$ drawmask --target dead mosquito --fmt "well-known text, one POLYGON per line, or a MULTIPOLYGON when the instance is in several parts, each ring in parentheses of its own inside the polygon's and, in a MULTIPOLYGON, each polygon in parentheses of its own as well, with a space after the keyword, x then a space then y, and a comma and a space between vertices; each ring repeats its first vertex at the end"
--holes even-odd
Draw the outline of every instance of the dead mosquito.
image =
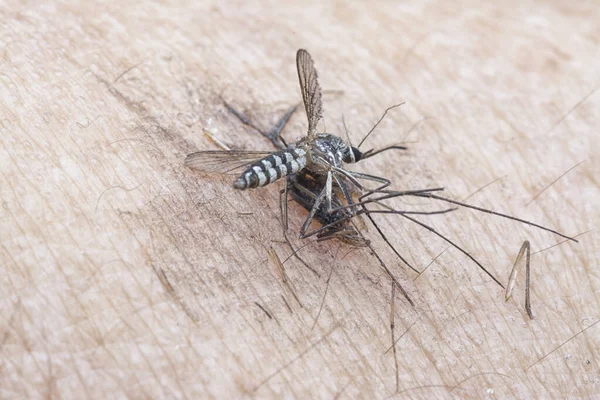
POLYGON ((407 196, 427 198, 498 216, 536 227, 576 242, 574 238, 529 221, 447 198, 435 193, 445 190, 440 188, 400 191, 386 189, 391 183, 387 178, 346 170, 344 164, 355 163, 390 149, 406 149, 402 146, 394 145, 377 150, 359 151, 360 147, 383 119, 389 110, 401 104, 388 108, 356 148, 336 135, 317 132, 317 124, 322 118, 321 91, 312 59, 306 50, 300 49, 297 53, 297 67, 301 91, 308 119, 308 135, 289 147, 281 136, 281 132, 297 107, 291 107, 272 130, 266 132, 254 125, 244 116, 226 103, 227 109, 243 122, 269 139, 279 150, 275 152, 235 150, 201 151, 187 155, 184 165, 206 172, 229 173, 245 167, 245 171, 232 183, 234 188, 242 190, 264 186, 286 176, 286 185, 281 192, 280 206, 285 237, 287 230, 287 209, 288 195, 309 212, 300 232, 300 239, 315 235, 318 240, 338 239, 357 247, 370 247, 388 273, 388 269, 353 222, 356 216, 366 215, 386 243, 405 264, 418 273, 394 248, 372 217, 376 214, 392 214, 399 215, 433 233, 467 256, 499 285, 504 288, 501 282, 467 251, 436 230, 411 216, 443 214, 457 209, 453 208, 427 212, 400 210, 386 204, 386 200, 407 196), (366 188, 358 180, 377 182, 379 186, 373 189, 366 188), (320 228, 308 231, 313 219, 321 224, 320 228), (374 204, 378 209, 367 208, 374 204))
MULTIPOLYGON (((295 108, 291 109, 276 128, 275 133, 267 134, 255 128, 269 138, 280 150, 276 152, 233 150, 201 151, 188 155, 185 160, 185 165, 205 172, 213 172, 228 173, 242 168, 246 168, 233 183, 234 188, 244 190, 264 186, 281 178, 301 172, 306 172, 314 176, 323 177, 324 185, 314 200, 313 205, 300 231, 300 238, 311 236, 307 231, 316 214, 321 212, 321 204, 326 204, 327 213, 331 211, 335 204, 334 186, 338 188, 347 204, 354 204, 351 192, 350 183, 357 188, 366 192, 377 191, 391 185, 389 180, 378 176, 346 170, 344 164, 353 163, 390 149, 403 148, 399 146, 390 146, 376 151, 372 150, 362 153, 358 147, 354 147, 335 134, 317 132, 317 126, 322 117, 322 97, 313 60, 306 50, 301 49, 297 51, 296 62, 301 92, 308 120, 308 131, 307 136, 288 147, 279 134, 295 108), (366 189, 358 180, 375 182, 380 185, 374 189, 366 189)), ((229 107, 243 122, 253 126, 244 116, 229 107)))

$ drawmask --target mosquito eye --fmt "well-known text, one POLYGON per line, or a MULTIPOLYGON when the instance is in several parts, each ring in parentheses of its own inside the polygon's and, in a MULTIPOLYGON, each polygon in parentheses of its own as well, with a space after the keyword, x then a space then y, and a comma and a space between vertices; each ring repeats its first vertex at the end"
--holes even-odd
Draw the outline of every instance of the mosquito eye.
POLYGON ((361 151, 357 148, 356 147, 352 147, 351 150, 354 156, 354 161, 357 162, 361 160, 363 155, 361 151))
POLYGON ((355 162, 353 159, 353 153, 351 149, 349 147, 343 154, 343 162, 346 163, 351 163, 355 162))

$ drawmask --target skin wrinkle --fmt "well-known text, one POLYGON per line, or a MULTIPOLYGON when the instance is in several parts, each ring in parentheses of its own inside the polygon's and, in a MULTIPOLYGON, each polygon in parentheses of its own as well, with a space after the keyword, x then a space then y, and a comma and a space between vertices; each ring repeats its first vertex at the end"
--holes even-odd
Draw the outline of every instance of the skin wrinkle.
MULTIPOLYGON (((240 315, 255 333, 257 338, 261 338, 261 340, 263 335, 258 334, 261 333, 255 329, 250 320, 248 320, 241 312, 240 315)), ((282 351, 285 346, 283 348, 279 346, 278 346, 277 350, 275 353, 280 357, 285 353, 282 351)), ((260 365, 259 359, 260 359, 259 355, 253 353, 256 365, 260 365)), ((298 343, 294 343, 291 337, 288 334, 288 338, 290 342, 290 344, 294 347, 298 347, 298 343)), ((283 363, 283 359, 280 358, 279 361, 283 363)), ((280 341, 274 341, 279 345, 280 341)), ((270 345, 266 342, 265 340, 265 344, 270 345)), ((306 340, 309 338, 303 338, 306 340)))
MULTIPOLYGON (((359 294, 354 290, 357 288, 348 287, 345 280, 337 280, 337 283, 341 284, 343 289, 343 293, 347 294, 350 297, 354 300, 359 294)), ((352 308, 354 313, 356 313, 358 320, 363 321, 367 320, 367 315, 363 314, 363 309, 359 305, 360 300, 355 300, 354 302, 356 306, 352 308)), ((346 301, 344 298, 340 298, 337 291, 333 291, 331 294, 333 304, 341 304, 346 301)), ((385 347, 385 337, 375 334, 374 337, 377 338, 377 347, 385 347)), ((384 315, 378 313, 377 316, 378 317, 377 322, 383 324, 386 319, 384 315)), ((377 304, 372 301, 369 306, 369 309, 378 309, 377 304)), ((361 291, 363 295, 368 295, 365 288, 360 287, 361 291)), ((361 353, 356 348, 357 354, 361 353)), ((384 292, 379 294, 385 296, 384 292)), ((387 276, 386 274, 386 279, 390 279, 387 276)))
POLYGON ((337 324, 326 333, 318 340, 312 343, 301 352, 298 356, 291 360, 287 362, 280 367, 273 373, 268 376, 264 379, 254 388, 253 392, 257 392, 261 387, 271 379, 283 372, 301 358, 323 342, 326 342, 331 333, 333 333, 340 326, 337 324))
MULTIPOLYGON (((381 384, 385 386, 385 381, 384 377, 380 376, 377 372, 368 362, 364 362, 361 366, 361 371, 365 371, 361 376, 368 377, 375 377, 381 384)), ((359 346, 356 345, 351 335, 349 335, 347 331, 342 331, 342 333, 345 337, 346 341, 350 344, 346 348, 352 349, 355 355, 364 360, 364 356, 361 354, 359 346)), ((378 341, 383 344, 382 340, 377 335, 376 337, 381 340, 378 341)), ((338 354, 334 352, 334 354, 338 354)))
MULTIPOLYGON (((384 378, 378 374, 372 369, 364 368, 360 368, 363 372, 362 376, 375 376, 383 386, 385 383, 384 378)), ((339 354, 332 349, 332 345, 328 343, 328 348, 330 352, 336 356, 336 361, 340 362, 339 354)), ((358 350, 351 338, 347 335, 345 335, 347 341, 351 344, 350 348, 356 349, 358 350)), ((347 372, 348 376, 355 376, 355 374, 344 365, 343 368, 347 372)), ((334 361, 329 357, 324 357, 322 358, 331 364, 334 361)), ((344 364, 340 363, 336 363, 332 366, 337 367, 344 364)), ((319 350, 320 355, 322 355, 321 351, 319 350)), ((358 351, 357 353, 359 356, 360 354, 358 351)), ((354 379, 351 380, 354 381, 354 379)))
MULTIPOLYGON (((134 237, 135 237, 135 235, 131 235, 134 237)), ((149 259, 149 254, 148 257, 149 259)), ((132 231, 132 233, 133 233, 133 232, 132 231)))
MULTIPOLYGON (((52 249, 50 245, 46 241, 46 245, 49 252, 53 257, 60 269, 60 264, 55 254, 51 249, 52 249)), ((30 186, 35 187, 35 185, 31 184, 31 181, 23 174, 22 170, 19 171, 21 172, 23 179, 29 183, 30 183, 30 186)), ((41 195, 39 191, 37 191, 38 195, 42 196, 41 195)), ((33 222, 33 219, 30 219, 30 222, 33 222)), ((72 239, 74 237, 70 236, 71 240, 72 239)), ((88 261, 90 261, 91 262, 92 261, 88 259, 88 261)), ((39 259, 37 263, 39 264, 39 259)), ((40 230, 38 227, 38 231, 40 230)))
MULTIPOLYGON (((446 344, 446 341, 442 340, 441 343, 445 344, 447 348, 449 348, 452 352, 454 356, 454 360, 457 360, 463 364, 464 364, 461 359, 460 354, 461 353, 458 353, 452 348, 446 344)), ((472 344, 476 339, 469 334, 471 333, 467 332, 461 325, 462 332, 468 339, 472 344)), ((482 332, 485 336, 485 332, 482 328, 482 332)), ((476 313, 472 315, 476 318, 476 313)), ((444 371, 440 371, 441 374, 444 371)), ((454 377, 455 380, 458 377, 454 377)), ((476 342, 475 345, 478 347, 476 342)), ((484 340, 481 341, 484 342, 484 340)), ((448 380, 447 378, 446 381, 448 380)))
MULTIPOLYGON (((453 353, 455 355, 455 359, 457 360, 466 367, 468 367, 462 360, 458 353, 447 344, 445 340, 440 341, 445 344, 453 353)), ((468 337, 471 342, 474 340, 463 328, 463 333, 468 337)), ((438 333, 438 335, 441 339, 441 337, 438 333)), ((472 314, 475 315, 477 314, 472 314)))
MULTIPOLYGON (((268 345, 265 338, 264 340, 263 337, 265 335, 261 335, 259 331, 257 331, 249 319, 248 319, 240 312, 239 314, 241 318, 243 318, 250 328, 255 334, 255 337, 260 339, 264 343, 268 345)), ((275 352, 277 355, 281 355, 285 353, 280 349, 282 348, 278 346, 276 351, 275 352)), ((259 359, 258 355, 253 353, 254 358, 256 363, 256 365, 260 365, 259 359)), ((276 345, 279 345, 280 341, 275 341, 276 345)))
MULTIPOLYGON (((172 243, 178 251, 179 253, 183 258, 186 264, 191 267, 193 266, 193 263, 189 261, 186 255, 185 254, 177 244, 176 241, 175 236, 170 228, 167 228, 168 233, 172 243)), ((210 291, 209 287, 203 279, 196 273, 195 275, 198 281, 203 285, 205 289, 209 289, 210 291)), ((214 292, 211 291, 211 294, 214 295, 214 292)), ((167 224, 163 225, 166 226, 170 226, 167 224)), ((155 207, 155 211, 157 211, 156 209, 155 207)), ((165 222, 167 221, 162 220, 165 222)))

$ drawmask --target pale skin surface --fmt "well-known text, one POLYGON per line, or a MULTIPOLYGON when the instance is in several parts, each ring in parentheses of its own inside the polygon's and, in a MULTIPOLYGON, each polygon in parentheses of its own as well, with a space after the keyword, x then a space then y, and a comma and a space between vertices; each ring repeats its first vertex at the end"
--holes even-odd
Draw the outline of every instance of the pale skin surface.
MULTIPOLYGON (((275 7, 182 4, 74 6, 67 2, 40 8, 14 3, 4 7, 1 30, 0 103, 0 184, 2 223, 0 234, 0 397, 125 398, 387 398, 591 398, 600 394, 600 301, 598 206, 600 99, 599 8, 596 2, 558 2, 551 4, 457 5, 453 2, 364 5, 344 2, 275 7), (283 260, 290 250, 283 244, 278 210, 279 184, 248 192, 234 191, 231 176, 206 176, 182 166, 186 153, 217 148, 202 132, 206 129, 236 148, 271 149, 269 142, 245 127, 223 108, 220 94, 266 128, 300 98, 294 62, 295 50, 306 47, 314 57, 324 91, 325 128, 343 135, 342 114, 355 144, 388 106, 405 100, 407 104, 391 113, 363 149, 403 141, 410 141, 408 153, 388 152, 355 168, 387 176, 398 190, 445 186, 449 196, 460 200, 498 178, 503 178, 468 199, 474 204, 526 218, 574 236, 592 229, 578 240, 532 256, 532 301, 535 320, 529 320, 523 307, 524 273, 520 272, 513 299, 505 304, 503 290, 456 249, 448 249, 418 278, 395 258, 373 229, 365 224, 365 233, 417 305, 413 309, 396 290, 393 310, 395 340, 411 327, 396 345, 397 357, 390 350, 391 282, 372 255, 337 242, 308 245, 300 254, 321 274, 318 278, 293 258, 284 266, 303 308, 294 298, 267 252, 271 245, 283 260), (319 319, 311 330, 320 308, 331 266, 334 270, 319 319), (581 164, 535 197, 559 176, 583 160, 581 164)), ((557 236, 491 216, 462 209, 449 215, 420 218, 464 246, 505 284, 522 242, 529 239, 533 253, 563 241, 557 236)), ((389 239, 420 270, 449 245, 395 215, 378 218, 389 239)), ((295 114, 283 135, 290 141, 306 133, 303 109, 295 114)), ((298 231, 306 211, 290 204, 290 230, 298 231)))

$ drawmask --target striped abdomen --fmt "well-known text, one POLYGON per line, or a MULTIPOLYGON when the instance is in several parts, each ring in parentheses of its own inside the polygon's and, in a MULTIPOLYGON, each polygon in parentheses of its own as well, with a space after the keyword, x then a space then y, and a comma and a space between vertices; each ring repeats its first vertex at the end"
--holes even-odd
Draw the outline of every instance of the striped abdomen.
POLYGON ((290 174, 296 173, 304 168, 307 163, 306 150, 302 148, 296 148, 294 149, 288 149, 274 153, 249 166, 233 183, 233 187, 237 189, 242 190, 264 186, 290 174))

